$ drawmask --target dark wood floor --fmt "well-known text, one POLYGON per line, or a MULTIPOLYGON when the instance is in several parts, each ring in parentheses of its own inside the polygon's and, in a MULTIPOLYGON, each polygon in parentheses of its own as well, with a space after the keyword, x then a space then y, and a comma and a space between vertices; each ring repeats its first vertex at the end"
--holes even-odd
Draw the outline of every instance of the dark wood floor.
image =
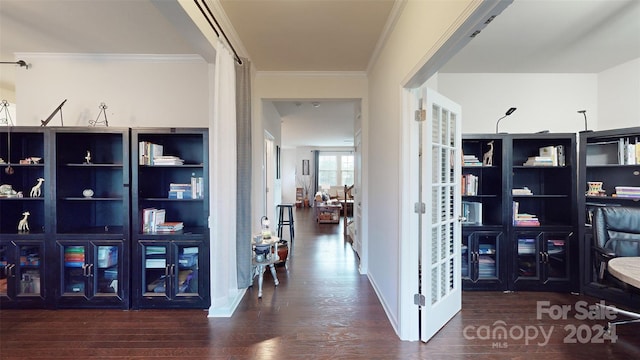
POLYGON ((569 312, 566 320, 552 320, 546 315, 536 319, 537 301, 548 301, 553 305, 576 305, 579 300, 594 304, 595 299, 567 294, 541 293, 464 292, 463 309, 428 343, 400 341, 394 332, 367 278, 358 274, 356 258, 349 244, 342 240, 341 225, 315 224, 311 210, 298 210, 295 216, 296 237, 288 271, 283 267, 278 268, 280 284, 276 289, 269 273, 265 274, 265 288, 263 300, 257 300, 257 288, 250 288, 232 318, 207 318, 207 312, 199 310, 148 310, 132 311, 110 310, 0 310, 0 359, 245 359, 636 359, 640 358, 640 324, 617 326, 618 341, 598 343, 597 332, 606 321, 578 320, 575 311, 569 312), (502 325, 508 330, 507 338, 498 338, 492 331, 502 325), (534 328, 549 334, 547 343, 541 333, 534 337, 534 328), (520 330, 528 332, 531 340, 522 339, 520 330), (578 331, 572 335, 572 327, 578 331), (575 340, 575 344, 565 342, 575 340))

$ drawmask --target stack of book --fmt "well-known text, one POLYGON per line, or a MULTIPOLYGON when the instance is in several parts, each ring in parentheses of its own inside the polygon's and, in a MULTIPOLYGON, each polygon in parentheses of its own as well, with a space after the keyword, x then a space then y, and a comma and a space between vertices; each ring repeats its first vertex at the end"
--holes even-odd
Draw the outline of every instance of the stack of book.
POLYGON ((518 239, 518 254, 521 255, 526 255, 535 254, 535 239, 529 239, 522 238, 518 239))
POLYGON ((476 196, 478 191, 478 176, 471 174, 466 174, 462 175, 462 180, 461 185, 462 195, 472 196, 476 196))
POLYGON ((553 166, 554 162, 551 156, 533 156, 532 157, 528 157, 527 161, 522 164, 525 166, 553 166))
POLYGON ((190 183, 170 183, 170 186, 168 194, 168 199, 200 199, 204 198, 203 177, 192 177, 190 183))
POLYGON ((165 223, 158 224, 156 227, 156 231, 159 232, 173 232, 181 230, 184 228, 183 222, 163 222, 165 223))
POLYGON ((526 187, 522 187, 524 188, 516 188, 512 189, 512 195, 516 196, 520 196, 533 195, 532 191, 526 187))
POLYGON ((540 222, 536 215, 532 214, 523 213, 519 213, 519 203, 515 201, 513 203, 513 226, 521 226, 525 227, 540 226, 540 222))
POLYGON ((165 223, 166 213, 166 209, 144 208, 142 214, 142 233, 153 233, 158 231, 157 228, 159 224, 165 223))
POLYGON ((184 164, 184 160, 176 156, 166 155, 161 155, 159 156, 155 156, 152 160, 152 165, 182 165, 184 164))
POLYGON ((463 166, 481 166, 483 165, 475 155, 463 155, 463 166))
POLYGON ((636 137, 635 143, 631 143, 628 138, 622 138, 618 140, 618 163, 621 165, 634 165, 640 163, 640 143, 636 137))
POLYGON ((153 143, 146 141, 139 141, 139 165, 153 165, 153 159, 163 155, 163 145, 153 143))
POLYGON ((558 145, 556 146, 547 146, 539 148, 539 152, 537 156, 528 157, 527 161, 522 164, 525 166, 565 166, 566 164, 564 149, 564 145, 558 145))
POLYGON ((633 198, 640 198, 640 187, 624 186, 617 186, 615 187, 616 191, 616 196, 618 197, 633 198))

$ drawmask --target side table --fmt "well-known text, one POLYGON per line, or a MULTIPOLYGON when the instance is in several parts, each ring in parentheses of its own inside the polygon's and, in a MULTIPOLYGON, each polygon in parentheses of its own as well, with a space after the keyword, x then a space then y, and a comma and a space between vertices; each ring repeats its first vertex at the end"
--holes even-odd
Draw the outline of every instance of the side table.
POLYGON ((262 235, 252 236, 252 252, 253 256, 252 261, 252 265, 254 268, 254 277, 258 275, 258 298, 262 298, 263 281, 264 273, 267 267, 269 267, 274 280, 275 287, 279 285, 279 280, 278 280, 275 268, 275 264, 280 261, 278 254, 278 244, 280 239, 278 237, 274 236, 267 240, 262 240, 262 235))

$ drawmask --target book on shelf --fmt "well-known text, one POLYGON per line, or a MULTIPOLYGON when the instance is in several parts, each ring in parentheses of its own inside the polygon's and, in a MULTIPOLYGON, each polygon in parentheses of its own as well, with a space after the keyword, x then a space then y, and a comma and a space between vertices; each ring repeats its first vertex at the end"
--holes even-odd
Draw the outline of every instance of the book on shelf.
POLYGON ((181 230, 185 227, 184 226, 183 222, 164 222, 157 225, 157 232, 173 232, 181 230))
POLYGON ((462 195, 475 196, 478 194, 478 176, 471 174, 463 174, 462 177, 461 187, 462 191, 462 195))
POLYGON ((617 197, 634 198, 640 198, 640 187, 626 186, 616 186, 615 188, 617 197))
POLYGON ((151 142, 145 141, 139 141, 139 165, 153 165, 153 159, 160 156, 163 156, 163 145, 157 144, 151 142))
POLYGON ((516 188, 512 189, 512 195, 517 196, 529 195, 533 195, 532 191, 528 188, 526 187, 522 187, 524 188, 516 188))
POLYGON ((204 182, 203 177, 192 177, 190 183, 170 183, 169 187, 168 198, 171 199, 200 199, 204 198, 204 182))
POLYGON ((166 218, 166 209, 149 208, 145 208, 142 212, 142 233, 152 233, 157 231, 158 224, 164 223, 166 218))
POLYGON ((519 213, 519 202, 513 201, 513 226, 540 226, 539 220, 536 215, 532 214, 524 213, 519 213))
POLYGON ((629 138, 620 138, 618 141, 618 165, 633 165, 640 164, 640 143, 636 137, 633 144, 629 138))
POLYGON ((482 162, 474 155, 463 155, 463 166, 483 166, 482 162))
POLYGON ((482 225, 482 203, 478 202, 474 202, 462 201, 461 206, 462 204, 462 215, 464 219, 462 224, 469 225, 482 225))
POLYGON ((527 161, 522 164, 525 166, 556 166, 558 165, 554 165, 554 160, 549 156, 531 156, 533 157, 528 157, 527 161))
POLYGON ((163 155, 161 156, 156 156, 153 158, 152 165, 182 165, 184 164, 184 160, 176 156, 167 155, 163 155))

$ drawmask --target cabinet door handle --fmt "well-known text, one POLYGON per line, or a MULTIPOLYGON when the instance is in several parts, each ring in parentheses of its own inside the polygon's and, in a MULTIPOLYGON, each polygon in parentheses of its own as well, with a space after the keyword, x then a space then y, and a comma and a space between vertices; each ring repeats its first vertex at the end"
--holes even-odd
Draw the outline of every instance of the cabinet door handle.
POLYGON ((543 252, 539 252, 540 258, 540 263, 544 263, 545 261, 544 254, 543 252))
POLYGON ((9 264, 9 265, 5 267, 5 272, 8 278, 9 277, 13 277, 15 276, 14 272, 15 264, 9 264))
POLYGON ((176 276, 175 269, 175 264, 172 264, 171 267, 171 275, 175 277, 176 276))
POLYGON ((165 277, 168 277, 170 272, 169 271, 169 265, 166 265, 165 268, 165 277))
POLYGON ((94 264, 89 264, 88 266, 87 277, 93 277, 93 269, 92 271, 94 264))

